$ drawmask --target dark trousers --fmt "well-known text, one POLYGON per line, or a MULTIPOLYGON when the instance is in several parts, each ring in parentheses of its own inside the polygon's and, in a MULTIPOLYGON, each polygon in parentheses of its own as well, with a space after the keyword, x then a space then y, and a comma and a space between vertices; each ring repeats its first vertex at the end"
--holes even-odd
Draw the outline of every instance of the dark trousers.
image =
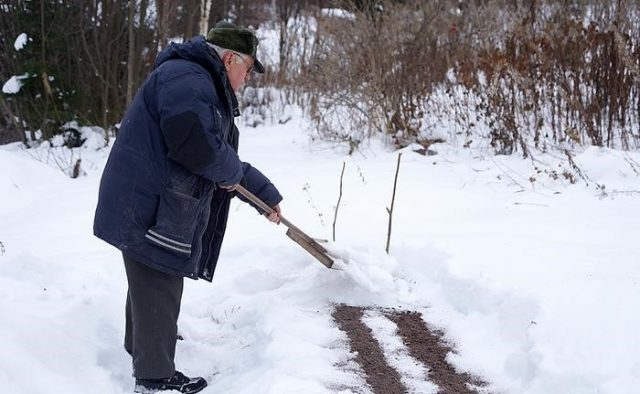
POLYGON ((183 278, 166 274, 151 268, 124 255, 123 256, 128 283, 128 290, 126 304, 125 349, 132 356, 134 377, 144 379, 156 379, 174 376, 175 368, 174 360, 177 335, 177 322, 179 314, 183 289, 183 278))

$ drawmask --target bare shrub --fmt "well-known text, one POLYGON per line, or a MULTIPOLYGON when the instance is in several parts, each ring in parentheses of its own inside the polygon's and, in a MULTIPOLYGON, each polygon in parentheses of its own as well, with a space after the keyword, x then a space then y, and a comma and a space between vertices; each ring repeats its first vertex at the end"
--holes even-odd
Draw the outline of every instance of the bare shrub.
POLYGON ((449 22, 448 2, 408 2, 404 4, 386 1, 380 2, 376 8, 363 10, 354 2, 348 1, 343 5, 346 12, 340 16, 325 16, 318 20, 318 34, 313 54, 313 62, 304 83, 311 96, 306 108, 323 138, 346 141, 356 145, 374 133, 388 134, 394 143, 401 145, 407 140, 416 139, 420 133, 425 101, 432 87, 443 79, 450 65, 448 57, 436 56, 447 40, 440 34, 449 22))
POLYGON ((464 137, 464 146, 469 146, 473 139, 486 139, 498 155, 520 152, 526 157, 534 150, 565 149, 583 145, 592 145, 631 149, 640 147, 640 30, 640 4, 636 2, 589 0, 556 2, 548 0, 489 0, 474 2, 440 1, 440 2, 406 1, 369 2, 343 2, 343 16, 319 17, 310 66, 302 81, 309 95, 304 106, 322 138, 349 142, 353 147, 378 132, 399 147, 415 142, 425 145, 439 138, 434 119, 454 131, 448 138, 464 137))
POLYGON ((640 35, 631 26, 638 21, 638 9, 623 11, 614 4, 598 2, 579 5, 556 5, 545 2, 537 6, 533 0, 528 8, 520 7, 517 22, 504 38, 503 45, 490 45, 486 41, 471 65, 457 70, 463 80, 470 81, 469 87, 483 99, 482 111, 491 129, 491 142, 497 153, 510 153, 519 150, 527 157, 529 144, 543 151, 551 145, 591 145, 623 148, 638 147, 638 111, 638 72, 640 35))

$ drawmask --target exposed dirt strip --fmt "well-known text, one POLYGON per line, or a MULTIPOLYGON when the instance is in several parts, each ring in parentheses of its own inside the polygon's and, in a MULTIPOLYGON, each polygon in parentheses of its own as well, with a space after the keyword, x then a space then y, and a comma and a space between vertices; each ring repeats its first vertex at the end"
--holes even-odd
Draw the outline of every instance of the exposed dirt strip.
POLYGON ((373 336, 370 329, 361 321, 364 309, 360 307, 341 305, 336 307, 333 317, 340 329, 346 333, 349 339, 351 350, 356 353, 356 361, 364 371, 366 380, 376 394, 405 394, 406 390, 400 381, 400 377, 398 372, 387 364, 380 346, 373 336))
POLYGON ((487 384, 467 373, 457 372, 453 366, 446 361, 446 355, 454 350, 443 339, 443 332, 432 329, 427 326, 419 313, 415 312, 393 312, 385 315, 397 324, 399 334, 413 357, 429 367, 429 380, 436 384, 440 389, 439 393, 476 394, 481 392, 468 387, 468 385, 481 387, 487 384))
POLYGON ((372 310, 370 309, 365 311, 362 320, 365 325, 371 329, 374 337, 380 345, 384 354, 385 361, 399 373, 401 381, 408 393, 415 394, 437 394, 440 388, 428 379, 429 372, 427 367, 423 363, 416 359, 410 354, 409 349, 398 334, 398 328, 396 324, 384 315, 384 310, 372 310))
MULTIPOLYGON (((411 356, 423 364, 428 370, 428 378, 430 382, 438 386, 438 393, 451 394, 471 394, 488 393, 482 387, 486 386, 485 382, 467 373, 457 372, 453 366, 446 361, 447 354, 453 351, 452 347, 444 341, 442 332, 428 327, 418 312, 403 312, 392 310, 382 310, 383 314, 398 326, 398 334, 407 348, 411 356)), ((340 329, 346 333, 349 339, 351 351, 356 354, 355 360, 364 371, 366 380, 375 394, 404 394, 408 392, 407 388, 402 384, 399 372, 387 364, 381 346, 372 334, 371 329, 364 324, 362 320, 365 308, 343 305, 337 305, 332 316, 340 329)))

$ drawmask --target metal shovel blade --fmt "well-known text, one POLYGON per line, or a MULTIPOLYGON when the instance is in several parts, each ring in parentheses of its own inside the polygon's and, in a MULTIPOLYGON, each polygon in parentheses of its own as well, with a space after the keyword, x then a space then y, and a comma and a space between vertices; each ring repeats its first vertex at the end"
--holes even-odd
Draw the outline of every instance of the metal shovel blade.
POLYGON ((287 230, 286 235, 301 246, 303 248, 320 262, 328 268, 332 268, 333 263, 334 263, 333 259, 326 254, 326 249, 313 240, 308 240, 309 237, 304 234, 300 234, 290 228, 287 230))

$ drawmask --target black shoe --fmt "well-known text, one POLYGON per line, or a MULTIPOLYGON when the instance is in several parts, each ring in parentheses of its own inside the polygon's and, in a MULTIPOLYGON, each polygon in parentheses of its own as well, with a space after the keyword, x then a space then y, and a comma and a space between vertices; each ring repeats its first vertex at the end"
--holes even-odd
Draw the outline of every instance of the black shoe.
POLYGON ((142 379, 136 378, 136 382, 134 391, 137 393, 152 394, 161 391, 175 390, 179 392, 188 394, 197 393, 204 389, 207 385, 206 381, 203 377, 189 378, 180 372, 176 371, 174 375, 170 378, 158 379, 142 379))

